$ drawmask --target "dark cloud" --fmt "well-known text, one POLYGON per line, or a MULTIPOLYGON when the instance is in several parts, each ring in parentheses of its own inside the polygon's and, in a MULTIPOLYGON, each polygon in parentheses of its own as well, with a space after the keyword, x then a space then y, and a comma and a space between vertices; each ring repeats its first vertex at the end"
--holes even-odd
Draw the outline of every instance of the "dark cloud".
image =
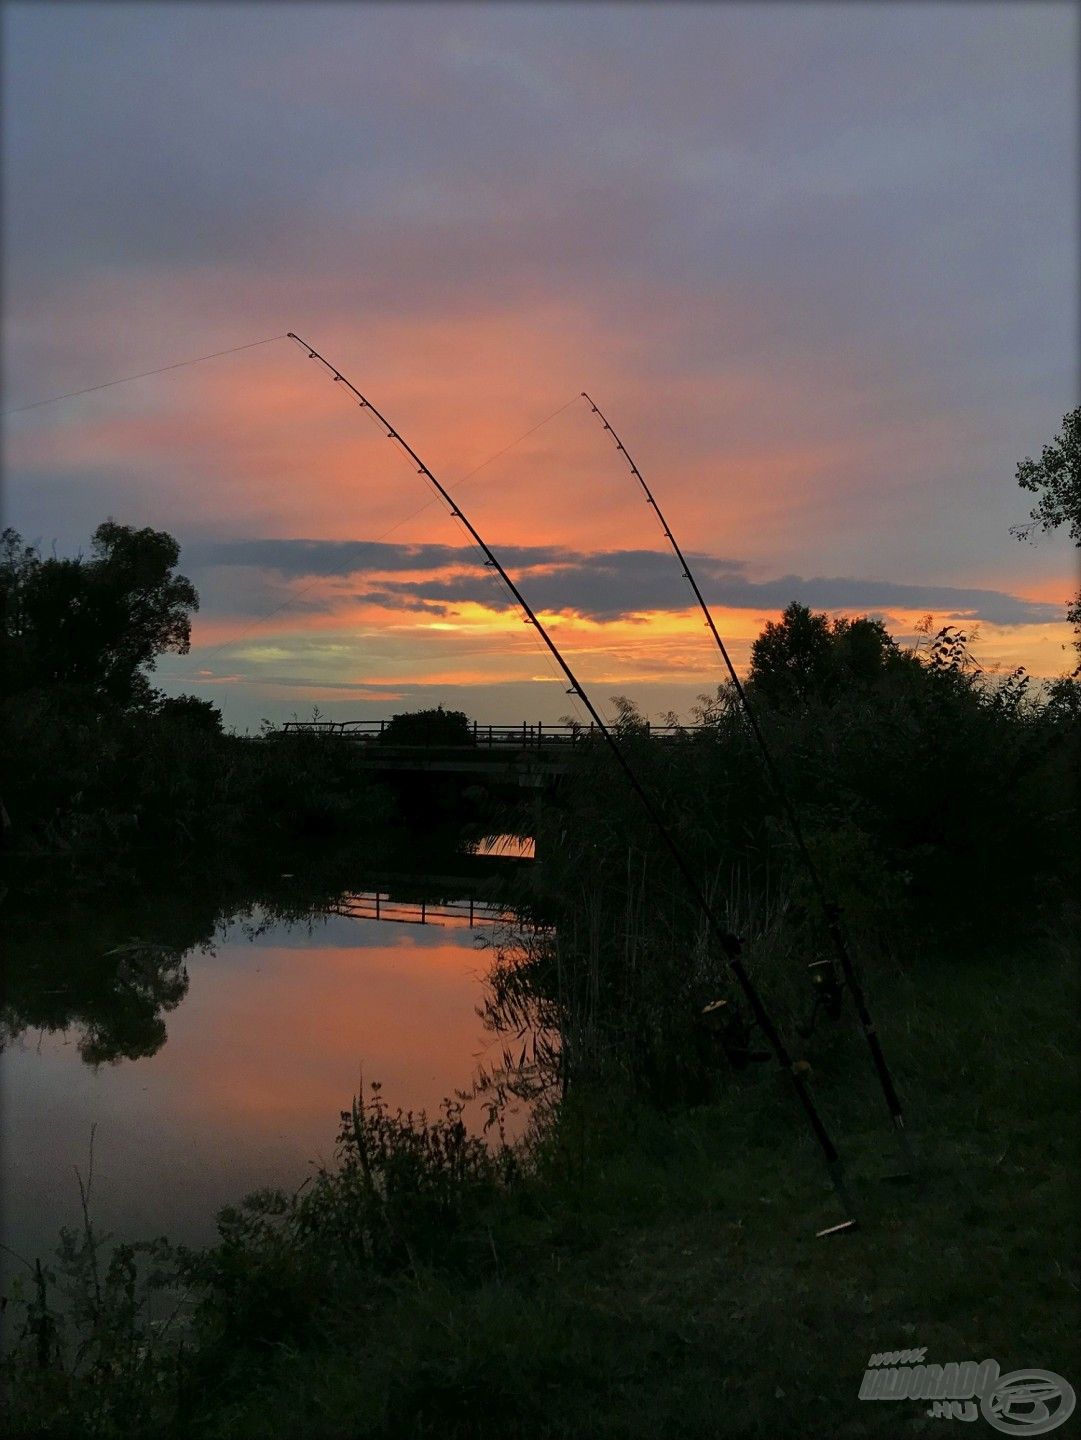
MULTIPOLYGON (((295 579, 319 576, 344 576, 358 573, 433 570, 475 565, 479 554, 470 548, 440 544, 397 544, 375 541, 338 541, 295 539, 243 539, 228 541, 191 543, 184 554, 192 565, 255 566, 295 579)), ((561 547, 502 545, 498 557, 510 569, 534 570, 551 566, 578 568, 585 562, 604 567, 609 558, 602 553, 587 555, 561 547)), ((664 558, 652 550, 630 549, 613 552, 622 567, 637 563, 645 568, 664 558)), ((740 560, 701 555, 696 557, 713 570, 739 572, 745 567, 740 560)))
MULTIPOLYGON (((455 603, 475 602, 503 609, 514 608, 512 597, 494 587, 492 574, 478 570, 473 550, 445 545, 394 545, 379 541, 239 540, 199 547, 197 554, 219 566, 253 567, 293 578, 442 571, 417 579, 384 579, 352 598, 393 608, 445 615, 455 603)), ((740 561, 692 552, 688 557, 709 604, 763 612, 780 610, 794 599, 817 609, 857 612, 918 609, 946 615, 969 615, 1000 625, 1050 622, 1061 618, 1060 608, 991 589, 906 583, 850 577, 805 577, 793 574, 757 581, 748 577, 740 561)), ((500 558, 535 610, 572 611, 599 620, 626 618, 637 612, 683 609, 694 601, 670 554, 643 549, 583 553, 552 546, 510 546, 501 548, 500 558)))
POLYGON ((396 545, 365 541, 337 541, 294 539, 245 539, 219 542, 197 542, 189 546, 186 553, 190 563, 226 566, 256 567, 295 579, 322 576, 342 576, 367 571, 435 569, 461 563, 463 551, 455 547, 440 544, 396 545))
POLYGON ((408 594, 396 593, 384 589, 355 594, 352 599, 359 603, 373 604, 385 609, 418 612, 444 618, 454 612, 451 605, 416 597, 408 594))

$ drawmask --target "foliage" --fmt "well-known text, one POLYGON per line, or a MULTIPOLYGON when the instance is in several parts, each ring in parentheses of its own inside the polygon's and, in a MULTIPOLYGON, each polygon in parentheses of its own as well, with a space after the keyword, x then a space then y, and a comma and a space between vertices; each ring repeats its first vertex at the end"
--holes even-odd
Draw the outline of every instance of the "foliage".
MULTIPOLYGON (((851 948, 879 968, 902 963, 913 948, 949 938, 961 946, 1022 935, 1067 895, 1079 872, 1076 790, 1077 700, 1072 681, 1040 692, 1023 670, 989 675, 975 662, 965 632, 925 620, 917 647, 903 651, 877 622, 833 622, 792 605, 763 648, 749 691, 776 768, 828 897, 838 902, 851 948)), ((746 1021, 744 1005, 685 882, 604 747, 581 736, 581 763, 547 815, 538 846, 552 891, 562 900, 549 956, 530 956, 526 985, 545 996, 537 1015, 560 1032, 562 1078, 601 1070, 657 1102, 671 1103, 714 1094, 726 1072, 724 1056, 704 1042, 698 1018, 705 1002, 726 997, 746 1021)), ((786 1032, 806 1019, 811 1001, 805 964, 832 955, 825 919, 787 818, 731 688, 724 685, 698 709, 702 729, 662 743, 649 741, 643 719, 628 702, 617 702, 620 741, 725 928, 744 937, 746 964, 786 1032)), ((500 994, 521 1024, 521 1006, 511 977, 501 977, 500 994)))
MULTIPOLYGON (((1044 446, 1039 462, 1027 457, 1017 465, 1016 479, 1020 486, 1040 496, 1027 523, 1011 527, 1018 539, 1033 539, 1037 530, 1048 532, 1065 525, 1073 543, 1081 547, 1081 406, 1063 417, 1061 433, 1050 444, 1044 446)), ((1067 603, 1067 617, 1075 631, 1074 647, 1079 657, 1072 675, 1081 677, 1081 588, 1067 603)))
POLYGON ((1048 532, 1064 524, 1073 543, 1081 547, 1081 406, 1063 417, 1061 433, 1048 445, 1044 445, 1039 462, 1027 457, 1017 464, 1016 477, 1018 485, 1040 496, 1027 523, 1012 528, 1018 538, 1029 539, 1036 529, 1048 532))
MULTIPOLYGON (((161 652, 189 650, 191 614, 199 603, 190 581, 175 572, 180 546, 166 533, 128 527, 109 519, 95 530, 91 559, 45 559, 12 530, 5 531, 0 549, 0 642, 4 687, 0 703, 0 760, 5 778, 4 800, 14 844, 22 851, 114 855, 164 845, 183 856, 208 843, 265 849, 279 839, 326 839, 370 832, 372 824, 393 819, 389 795, 371 783, 354 748, 340 738, 301 734, 255 740, 223 733, 221 712, 211 701, 190 695, 167 697, 152 690, 147 677, 161 652)), ((466 718, 439 711, 441 723, 457 735, 466 718)))
POLYGON ((1074 728, 1081 732, 1081 673, 1076 672, 1070 676, 1060 677, 1049 683, 1047 689, 1048 695, 1046 711, 1048 717, 1061 726, 1074 728))
POLYGON ((180 546, 168 533, 119 525, 110 518, 94 530, 91 559, 43 559, 35 547, 25 545, 13 529, 4 530, 0 547, 0 639, 4 690, 8 695, 49 686, 84 690, 95 700, 125 707, 148 705, 153 697, 146 676, 163 652, 188 653, 192 612, 198 609, 198 595, 188 578, 175 573, 180 546))
POLYGON ((223 734, 222 712, 211 701, 187 694, 177 696, 163 698, 157 706, 157 712, 162 719, 213 735, 223 734))
POLYGON ((832 701, 875 684, 885 674, 897 672, 909 659, 887 632, 882 622, 864 617, 838 617, 831 622, 825 614, 814 614, 805 606, 793 601, 786 607, 780 622, 768 622, 762 634, 752 643, 748 690, 767 704, 779 706, 832 701))
POLYGON ((443 709, 441 704, 435 708, 400 713, 393 716, 381 732, 379 738, 383 743, 402 745, 471 745, 475 743, 469 718, 464 712, 443 709))
POLYGON ((311 839, 366 835, 376 823, 393 823, 396 814, 390 796, 372 781, 353 745, 339 737, 298 733, 260 739, 221 734, 219 712, 207 702, 187 696, 146 709, 125 709, 92 699, 85 690, 54 686, 13 696, 0 707, 0 760, 5 776, 4 800, 11 820, 13 841, 22 849, 77 854, 118 854, 145 846, 169 846, 182 857, 207 844, 265 850, 284 838, 311 839))
POLYGON ((481 1139, 468 1133, 462 1118, 462 1102, 446 1100, 438 1117, 390 1110, 374 1081, 368 1097, 358 1096, 342 1118, 334 1168, 320 1167, 311 1184, 290 1196, 278 1190, 263 1190, 220 1212, 218 1244, 203 1254, 189 1256, 184 1275, 204 1295, 198 1317, 204 1329, 232 1347, 304 1342, 314 1314, 347 1276, 351 1285, 363 1276, 370 1287, 378 1278, 424 1266, 468 1270, 478 1259, 474 1237, 462 1242, 482 1211, 517 1172, 514 1156, 504 1145, 494 1154, 481 1139))
POLYGON ((17 1276, 9 1298, 22 1313, 22 1322, 9 1333, 4 1360, 10 1400, 5 1433, 77 1434, 89 1437, 139 1434, 156 1429, 175 1401, 176 1349, 171 1331, 186 1302, 179 1282, 179 1250, 164 1239, 112 1245, 114 1236, 99 1231, 91 1218, 94 1131, 91 1127, 89 1168, 85 1182, 76 1168, 82 1215, 81 1228, 62 1227, 53 1262, 24 1262, 33 1279, 17 1276))

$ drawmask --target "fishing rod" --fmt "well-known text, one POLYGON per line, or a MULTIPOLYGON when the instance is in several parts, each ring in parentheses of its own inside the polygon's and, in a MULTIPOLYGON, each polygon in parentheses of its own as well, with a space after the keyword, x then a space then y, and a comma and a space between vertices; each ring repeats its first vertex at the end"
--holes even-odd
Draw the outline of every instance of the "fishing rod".
MULTIPOLYGON (((689 564, 651 490, 621 439, 589 394, 583 391, 581 395, 611 435, 651 506, 704 615, 705 621, 724 662, 762 757, 767 777, 782 808, 810 880, 846 984, 850 991, 905 1161, 912 1168, 912 1157, 905 1130, 902 1107, 847 946, 841 926, 839 906, 830 898, 807 846, 798 816, 775 764, 756 715, 689 564)), ((820 967, 812 972, 818 991, 828 991, 828 978, 820 967)), ((831 996, 823 994, 827 1010, 831 1009, 831 996)))
POLYGON ((393 440, 444 500, 453 518, 459 520, 485 557, 485 564, 494 569, 558 665, 570 686, 567 693, 581 700, 673 860, 725 957, 761 1030, 782 1069, 788 1074, 822 1153, 831 1182, 846 1214, 846 1221, 822 1234, 855 1227, 856 1223, 844 1183, 842 1161, 816 1107, 806 1082, 789 1054, 740 958, 741 943, 738 937, 726 930, 698 883, 679 845, 608 727, 559 650, 551 636, 490 547, 441 482, 380 411, 319 352, 293 332, 287 334, 330 373, 336 383, 343 384, 385 429, 387 439, 393 440))

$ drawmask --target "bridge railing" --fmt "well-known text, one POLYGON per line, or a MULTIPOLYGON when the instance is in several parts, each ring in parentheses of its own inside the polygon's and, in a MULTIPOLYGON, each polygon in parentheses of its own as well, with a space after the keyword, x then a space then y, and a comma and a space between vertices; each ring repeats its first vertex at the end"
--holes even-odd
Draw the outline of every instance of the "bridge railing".
MULTIPOLYGON (((470 727, 472 743, 479 746, 511 746, 523 748, 537 748, 549 745, 567 745, 591 738, 600 732, 593 723, 578 725, 542 722, 522 722, 518 724, 484 724, 474 721, 470 727)), ((377 743, 392 721, 386 720, 361 720, 339 721, 287 721, 277 733, 312 733, 342 736, 361 743, 377 743)), ((653 725, 646 721, 645 732, 650 738, 674 738, 684 733, 702 728, 698 726, 653 725)), ((437 740, 423 743, 439 745, 437 740)))

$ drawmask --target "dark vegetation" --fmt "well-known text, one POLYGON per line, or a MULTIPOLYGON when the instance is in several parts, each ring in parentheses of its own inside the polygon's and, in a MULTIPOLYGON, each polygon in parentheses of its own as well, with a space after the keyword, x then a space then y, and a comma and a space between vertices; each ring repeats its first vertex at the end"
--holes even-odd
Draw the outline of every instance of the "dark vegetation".
POLYGON ((469 719, 464 712, 447 710, 440 705, 434 708, 394 715, 379 735, 379 742, 390 745, 432 745, 469 746, 475 743, 469 719))
MULTIPOLYGON (((1038 534, 1052 532, 1064 526, 1073 544, 1081 548, 1081 405, 1063 417, 1061 433, 1043 448, 1039 461, 1027 457, 1017 465, 1016 476, 1018 485, 1039 496, 1027 522, 1012 527, 1013 533, 1024 542, 1034 540, 1038 534)), ((1079 656, 1075 676, 1081 671, 1081 584, 1067 603, 1067 617, 1075 628, 1076 639, 1073 645, 1079 656)))
MULTIPOLYGON (((6 1362, 12 1433, 45 1435, 650 1437, 937 1434, 920 1405, 859 1403, 858 1386, 870 1352, 927 1345, 929 1361, 998 1358, 1004 1370, 1039 1365, 1076 1380, 1079 1262, 1066 1219, 1080 1170, 1072 1122, 1077 1103, 1078 748, 1081 671, 1041 687, 1022 672, 986 674, 965 632, 926 620, 917 646, 905 650, 873 618, 828 619, 794 603, 755 642, 747 688, 828 890, 838 901, 921 1161, 916 1182, 895 1188, 887 1116, 846 996, 838 1019, 812 1018, 807 964, 831 957, 814 896, 730 688, 700 700, 698 729, 657 742, 630 701, 619 700, 618 737, 729 927, 744 938, 747 965, 806 1074, 847 1162, 861 1230, 820 1242, 813 1231, 841 1218, 785 1076, 768 1064, 702 1027, 702 1007, 721 996, 738 1003, 725 964, 604 748, 581 735, 576 770, 543 813, 538 841, 556 928, 506 933, 494 948, 485 1015, 507 1048, 480 1088, 492 1125, 485 1143, 466 1128, 461 1096, 435 1118, 397 1113, 375 1085, 344 1112, 337 1160, 294 1195, 264 1191, 221 1213, 218 1244, 198 1253, 165 1243, 106 1251, 87 1203, 81 1233, 67 1232, 53 1263, 26 1267, 6 1362), (537 1121, 526 1140, 510 1148, 500 1140, 500 1102, 508 1091, 534 1097, 537 1121)), ((1065 440, 1020 479, 1046 485, 1042 523, 1070 522, 1080 479, 1065 440), (1074 488, 1058 492, 1061 450, 1074 488)), ((225 742, 196 707, 172 714, 147 697, 127 709, 132 725, 198 745, 225 742)), ((300 750, 331 801, 348 777, 334 749, 300 750)), ((71 805, 34 824, 41 841, 72 843, 71 805)), ((245 784, 285 784, 271 759, 238 763, 245 784)), ((42 686, 18 691, 4 726, 47 701, 42 686)), ((296 817, 299 794, 277 812, 296 817)))
POLYGON ((164 697, 148 679, 162 653, 189 651, 191 615, 199 606, 194 586, 175 571, 180 548, 168 534, 109 523, 97 527, 90 559, 44 558, 10 529, 4 532, 0 561, 0 747, 9 847, 25 855, 113 856, 168 851, 172 864, 183 864, 211 846, 266 853, 301 840, 364 838, 394 820, 392 800, 360 771, 353 748, 336 737, 291 732, 268 739, 223 734, 221 713, 211 702, 192 696, 164 697))
MULTIPOLYGON (((1041 696, 1022 672, 990 678, 976 667, 963 634, 949 626, 903 652, 875 620, 833 621, 795 604, 755 642, 747 689, 827 890, 839 904, 857 955, 881 975, 933 947, 981 950, 1019 944, 1061 924, 1062 907, 1079 891, 1081 848, 1076 784, 1081 684, 1068 678, 1041 696)), ((686 888, 601 743, 582 738, 583 762, 560 807, 545 810, 539 844, 552 890, 564 899, 554 944, 495 968, 500 1002, 521 1028, 541 994, 547 1032, 558 1032, 563 1072, 598 1074, 654 1103, 697 1102, 713 1094, 716 1044, 693 1020, 715 998, 738 1000, 721 954, 686 895, 686 888)), ((700 728, 673 742, 657 743, 630 702, 620 701, 619 738, 729 929, 745 939, 748 968, 787 1032, 808 1021, 811 1002, 805 966, 832 956, 823 920, 780 807, 731 690, 724 686, 699 706, 700 728)))

